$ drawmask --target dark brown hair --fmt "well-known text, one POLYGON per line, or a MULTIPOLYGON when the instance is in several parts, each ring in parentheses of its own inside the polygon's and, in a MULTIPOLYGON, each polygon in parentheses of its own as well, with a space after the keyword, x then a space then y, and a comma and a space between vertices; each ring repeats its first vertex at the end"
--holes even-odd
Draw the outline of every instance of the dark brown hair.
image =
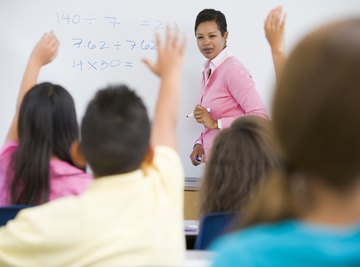
POLYGON ((44 203, 48 201, 50 192, 49 169, 49 163, 52 156, 56 156, 60 160, 65 161, 76 167, 72 161, 70 154, 70 147, 72 142, 79 138, 79 129, 76 117, 75 105, 73 99, 67 90, 61 86, 46 82, 34 86, 24 97, 20 109, 18 125, 19 139, 19 145, 16 152, 13 154, 7 174, 9 183, 10 199, 11 204, 19 204, 36 205, 44 203))
POLYGON ((239 212, 252 196, 254 191, 261 182, 263 177, 271 170, 278 167, 279 163, 275 146, 271 134, 270 121, 254 116, 246 116, 235 121, 230 128, 224 129, 216 138, 212 147, 210 159, 206 166, 205 173, 200 191, 200 214, 204 215, 210 212, 217 212, 221 211, 234 212, 239 212))

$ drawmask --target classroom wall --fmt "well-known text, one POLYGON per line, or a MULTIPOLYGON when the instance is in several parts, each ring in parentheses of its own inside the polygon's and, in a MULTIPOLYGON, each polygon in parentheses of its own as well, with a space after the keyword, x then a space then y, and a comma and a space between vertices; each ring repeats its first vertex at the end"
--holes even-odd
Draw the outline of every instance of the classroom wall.
POLYGON ((79 121, 82 117, 87 103, 98 89, 109 84, 126 83, 142 96, 152 118, 159 82, 141 62, 144 57, 155 59, 156 51, 154 35, 156 31, 163 32, 167 24, 174 28, 179 28, 188 35, 189 40, 185 58, 184 69, 182 81, 178 132, 180 153, 187 177, 201 177, 204 166, 192 167, 189 158, 194 143, 202 128, 192 119, 187 119, 186 115, 191 113, 199 98, 199 89, 201 73, 204 59, 197 49, 193 31, 195 16, 204 8, 213 8, 221 10, 226 16, 228 21, 229 39, 228 43, 232 53, 238 57, 251 72, 261 96, 269 110, 273 91, 274 73, 270 51, 263 32, 263 21, 269 10, 282 3, 288 14, 286 35, 287 51, 291 49, 295 42, 309 30, 327 21, 352 15, 360 15, 360 0, 286 0, 280 1, 242 0, 188 0, 176 1, 164 0, 142 1, 138 0, 126 1, 104 0, 100 1, 74 0, 53 1, 49 0, 1 0, 0 5, 0 115, 1 119, 0 140, 4 140, 14 112, 17 94, 25 64, 33 46, 45 31, 54 30, 61 43, 59 54, 55 61, 43 69, 40 76, 40 81, 48 80, 52 82, 61 84, 70 91, 76 102, 79 121))

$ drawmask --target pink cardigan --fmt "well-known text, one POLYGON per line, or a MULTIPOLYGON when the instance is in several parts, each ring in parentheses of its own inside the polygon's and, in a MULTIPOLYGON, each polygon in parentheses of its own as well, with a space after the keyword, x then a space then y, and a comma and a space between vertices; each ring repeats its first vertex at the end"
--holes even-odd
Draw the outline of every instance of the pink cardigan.
MULTIPOLYGON (((230 126, 234 120, 242 116, 249 115, 254 115, 266 118, 268 117, 265 107, 255 87, 255 84, 249 72, 234 56, 230 56, 221 63, 213 72, 205 84, 205 72, 203 72, 203 77, 201 85, 201 94, 200 105, 211 109, 210 116, 216 120, 220 120, 222 129, 230 126)), ((218 133, 220 132, 220 129, 209 129, 205 128, 195 143, 202 143, 205 153, 205 161, 209 160, 210 151, 213 141, 218 133)))

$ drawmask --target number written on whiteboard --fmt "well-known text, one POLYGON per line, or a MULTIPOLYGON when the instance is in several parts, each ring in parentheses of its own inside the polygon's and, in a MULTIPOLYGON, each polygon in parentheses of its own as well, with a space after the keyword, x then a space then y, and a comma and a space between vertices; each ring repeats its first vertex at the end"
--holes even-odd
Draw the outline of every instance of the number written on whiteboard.
MULTIPOLYGON (((122 27, 129 27, 128 23, 130 23, 125 19, 123 19, 119 16, 110 15, 102 16, 98 16, 93 13, 89 13, 86 15, 81 15, 77 13, 65 12, 56 12, 56 18, 59 26, 85 25, 91 26, 100 25, 106 25, 114 29, 122 27)), ((149 30, 165 30, 167 27, 171 29, 177 29, 178 25, 174 22, 169 21, 161 19, 154 19, 150 20, 141 20, 132 26, 138 26, 151 29, 149 30)))
POLYGON ((73 43, 73 46, 79 49, 98 50, 115 49, 117 50, 121 48, 132 50, 138 49, 145 50, 155 50, 157 49, 155 41, 151 40, 150 41, 142 39, 143 40, 134 40, 116 41, 94 40, 87 40, 82 38, 76 37, 77 38, 72 38, 73 43))
POLYGON ((103 71, 107 69, 115 69, 124 68, 131 69, 134 67, 134 63, 131 61, 125 61, 118 59, 108 59, 94 60, 78 59, 80 60, 73 61, 72 68, 81 72, 86 71, 90 72, 91 71, 103 71))

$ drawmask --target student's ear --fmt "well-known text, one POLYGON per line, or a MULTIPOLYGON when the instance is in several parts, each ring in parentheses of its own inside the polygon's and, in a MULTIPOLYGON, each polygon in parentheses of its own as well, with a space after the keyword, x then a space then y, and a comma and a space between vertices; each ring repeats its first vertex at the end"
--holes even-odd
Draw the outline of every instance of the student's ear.
POLYGON ((73 141, 70 147, 70 154, 71 158, 75 165, 79 167, 80 168, 85 168, 86 166, 86 161, 84 157, 81 149, 81 145, 79 141, 80 140, 77 140, 73 141))

